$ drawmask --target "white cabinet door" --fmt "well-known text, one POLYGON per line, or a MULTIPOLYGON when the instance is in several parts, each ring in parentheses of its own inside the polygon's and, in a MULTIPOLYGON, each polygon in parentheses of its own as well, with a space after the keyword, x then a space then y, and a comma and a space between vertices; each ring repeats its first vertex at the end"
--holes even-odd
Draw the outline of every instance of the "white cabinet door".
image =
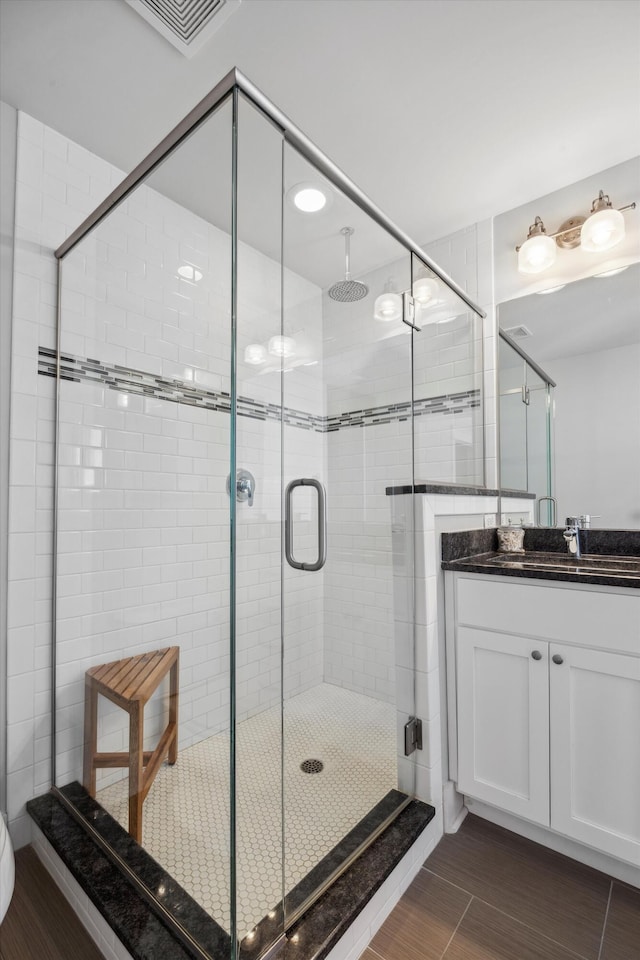
POLYGON ((459 626, 457 641, 458 699, 458 791, 538 823, 549 826, 549 694, 548 643, 459 626))
POLYGON ((550 655, 562 662, 550 662, 551 762, 551 826, 559 832, 640 867, 640 658, 571 646, 550 644, 550 655))

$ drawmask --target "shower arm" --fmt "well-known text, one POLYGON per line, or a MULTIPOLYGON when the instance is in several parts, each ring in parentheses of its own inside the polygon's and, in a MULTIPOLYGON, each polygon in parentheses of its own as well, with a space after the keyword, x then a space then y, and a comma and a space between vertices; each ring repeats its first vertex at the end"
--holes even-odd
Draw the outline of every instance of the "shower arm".
POLYGON ((351 280, 350 265, 350 238, 354 231, 349 227, 345 227, 340 230, 345 238, 345 281, 351 280))

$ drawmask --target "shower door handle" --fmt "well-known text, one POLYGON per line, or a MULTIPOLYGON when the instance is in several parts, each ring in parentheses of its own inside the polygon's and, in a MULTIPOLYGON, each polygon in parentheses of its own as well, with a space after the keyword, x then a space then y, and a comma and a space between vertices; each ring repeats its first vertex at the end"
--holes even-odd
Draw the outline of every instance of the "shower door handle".
POLYGON ((324 487, 320 481, 309 478, 300 478, 291 481, 286 487, 285 496, 285 553, 286 559, 290 566, 296 569, 311 571, 318 571, 323 567, 326 561, 326 501, 324 487), (314 487, 317 493, 318 513, 318 559, 312 563, 296 561, 293 555, 293 535, 292 496, 294 489, 301 486, 314 487))

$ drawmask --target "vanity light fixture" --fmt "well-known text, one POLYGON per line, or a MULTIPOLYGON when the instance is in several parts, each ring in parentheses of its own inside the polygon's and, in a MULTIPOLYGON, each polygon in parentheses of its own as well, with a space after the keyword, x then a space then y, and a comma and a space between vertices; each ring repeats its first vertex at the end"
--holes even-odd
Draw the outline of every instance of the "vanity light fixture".
POLYGON ((529 228, 527 238, 523 244, 517 248, 518 256, 518 271, 526 274, 535 274, 544 270, 553 265, 556 258, 556 244, 553 238, 547 234, 542 219, 536 215, 534 223, 529 228))
POLYGON ((623 240, 625 235, 625 227, 624 218, 620 210, 613 207, 608 196, 601 190, 598 197, 593 201, 590 214, 581 227, 580 244, 583 249, 590 252, 598 252, 610 249, 623 240))
POLYGON ((376 320, 387 322, 396 321, 402 317, 403 307, 403 302, 401 296, 396 292, 395 285, 392 278, 389 278, 384 287, 384 291, 376 298, 374 306, 374 316, 376 320))
POLYGON ((635 201, 617 209, 612 206, 609 196, 600 191, 598 196, 593 202, 588 216, 574 216, 564 221, 555 233, 548 234, 541 218, 537 215, 534 222, 530 227, 527 238, 524 243, 515 248, 518 254, 518 271, 525 274, 534 274, 542 272, 552 266, 556 258, 556 247, 567 249, 574 249, 579 247, 586 252, 601 252, 611 249, 624 239, 625 229, 623 211, 636 208, 635 201))

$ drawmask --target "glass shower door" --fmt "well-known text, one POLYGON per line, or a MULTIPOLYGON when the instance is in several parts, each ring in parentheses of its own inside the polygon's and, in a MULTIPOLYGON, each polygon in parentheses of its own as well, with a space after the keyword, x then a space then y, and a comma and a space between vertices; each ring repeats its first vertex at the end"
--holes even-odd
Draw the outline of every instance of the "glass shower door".
POLYGON ((277 345, 282 388, 282 490, 284 505, 283 598, 284 877, 285 917, 288 924, 361 846, 413 793, 413 766, 404 767, 403 725, 413 712, 413 497, 405 495, 403 535, 397 536, 393 498, 388 489, 412 482, 412 329, 403 322, 402 292, 411 285, 408 253, 286 144, 284 159, 282 327, 277 345), (298 210, 291 198, 296 185, 310 181, 327 196, 326 209, 313 215, 298 210), (391 295, 386 314, 375 307, 384 291, 391 295), (401 769, 404 792, 398 790, 401 769))

